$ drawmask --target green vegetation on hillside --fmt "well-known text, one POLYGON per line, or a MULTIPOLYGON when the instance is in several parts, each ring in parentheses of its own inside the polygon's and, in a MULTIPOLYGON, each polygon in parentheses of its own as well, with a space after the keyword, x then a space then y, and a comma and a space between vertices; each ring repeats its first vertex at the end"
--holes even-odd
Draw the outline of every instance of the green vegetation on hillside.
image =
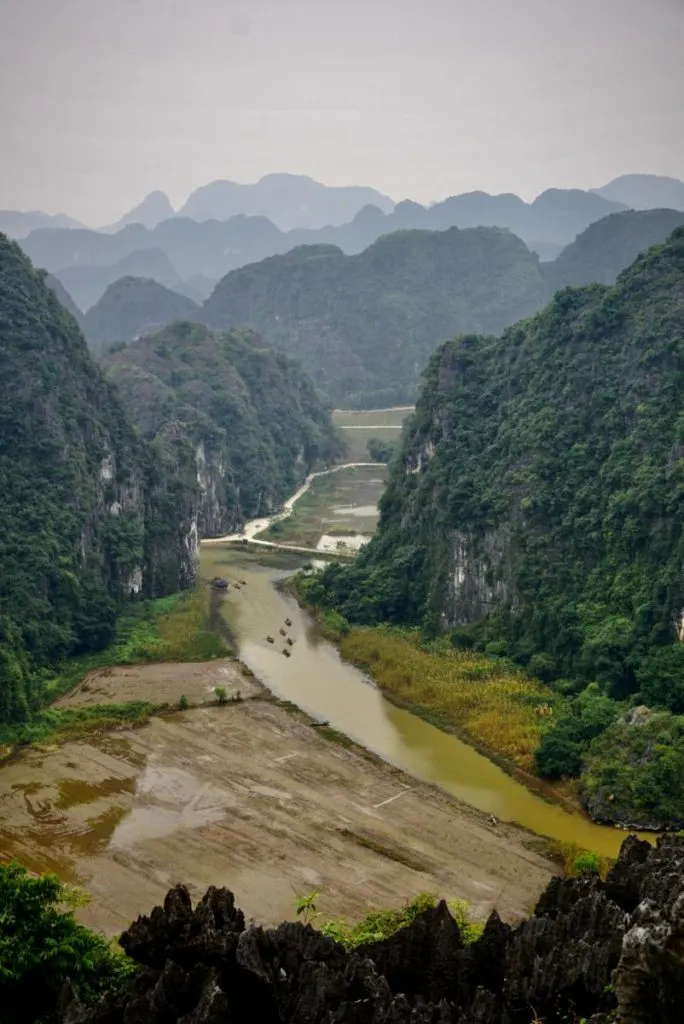
MULTIPOLYGON (((430 893, 421 893, 398 909, 383 909, 370 911, 361 921, 351 923, 343 919, 328 920, 319 927, 322 933, 343 945, 348 951, 387 939, 412 923, 422 914, 438 906, 438 898, 430 893)), ((468 945, 476 941, 482 934, 484 927, 481 923, 470 921, 470 906, 465 901, 455 900, 448 903, 450 913, 458 925, 462 939, 468 945)))
POLYGON ((667 209, 650 209, 642 211, 630 210, 612 214, 590 225, 552 262, 542 265, 552 293, 561 288, 595 283, 611 285, 615 282, 619 274, 633 262, 638 255, 653 245, 663 242, 673 230, 684 223, 684 212, 667 209))
POLYGON ((111 343, 132 341, 137 337, 158 330, 175 320, 200 320, 201 308, 190 299, 149 278, 125 276, 111 284, 83 318, 83 330, 87 340, 93 349, 98 350, 111 343))
POLYGON ((195 572, 193 556, 184 544, 177 497, 171 496, 164 507, 157 500, 168 485, 128 423, 113 390, 92 361, 76 323, 14 243, 0 237, 0 566, 0 723, 24 722, 44 701, 47 680, 65 658, 100 650, 113 640, 117 611, 132 595, 161 593, 189 584, 195 572))
MULTIPOLYGON (((167 661, 202 661, 226 655, 224 643, 210 628, 206 587, 200 585, 194 590, 127 606, 116 621, 114 639, 103 650, 67 659, 52 673, 44 672, 42 678, 42 701, 47 704, 72 691, 89 673, 105 667, 167 661)), ((64 741, 92 732, 144 724, 155 710, 155 706, 142 691, 138 700, 117 704, 97 704, 84 707, 40 707, 24 720, 0 725, 0 759, 10 755, 17 746, 64 741)))
POLYGON ((58 1009, 61 992, 66 980, 72 984, 86 1004, 96 1003, 107 992, 116 992, 133 972, 135 966, 115 943, 77 923, 74 917, 74 909, 87 901, 83 894, 64 885, 53 875, 34 876, 13 861, 6 865, 0 864, 0 1002, 3 1024, 51 1024, 58 1019, 58 1009))
POLYGON ((684 747, 680 732, 664 718, 645 759, 638 752, 642 725, 625 720, 619 726, 605 700, 632 703, 643 701, 679 711, 682 689, 679 631, 684 607, 684 228, 679 228, 665 245, 653 248, 620 277, 615 286, 561 291, 543 313, 506 331, 501 338, 467 336, 445 344, 431 361, 415 414, 407 430, 382 503, 379 533, 351 567, 330 567, 319 580, 316 604, 332 605, 353 622, 419 623, 429 634, 448 632, 455 644, 514 659, 562 693, 573 694, 596 681, 601 699, 587 695, 588 707, 569 707, 570 721, 557 723, 541 754, 541 769, 558 775, 553 763, 567 757, 565 771, 585 770, 587 779, 597 777, 593 756, 606 757, 611 728, 622 732, 622 750, 634 780, 641 776, 648 798, 615 791, 604 814, 671 825, 684 818, 682 792, 673 800, 646 780, 656 749, 665 775, 679 763, 684 747))
POLYGON ((453 229, 444 232, 402 231, 383 237, 357 256, 346 256, 335 246, 305 246, 229 273, 218 285, 204 307, 204 320, 222 329, 244 324, 257 330, 272 344, 301 360, 319 388, 332 400, 356 407, 389 406, 413 400, 425 362, 439 342, 461 330, 495 331, 538 309, 546 299, 547 288, 536 256, 511 232, 495 228, 453 229))
POLYGON ((259 338, 248 330, 214 333, 200 325, 183 322, 111 352, 103 361, 107 377, 117 385, 127 410, 142 434, 181 480, 200 482, 200 534, 213 537, 237 528, 243 519, 274 511, 315 466, 331 462, 342 449, 342 442, 332 425, 329 411, 322 405, 306 373, 292 360, 263 346, 259 338))

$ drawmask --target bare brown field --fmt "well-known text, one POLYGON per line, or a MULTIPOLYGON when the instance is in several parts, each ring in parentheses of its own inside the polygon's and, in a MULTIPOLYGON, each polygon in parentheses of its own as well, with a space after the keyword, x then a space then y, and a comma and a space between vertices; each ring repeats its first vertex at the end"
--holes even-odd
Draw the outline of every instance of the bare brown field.
POLYGON ((30 751, 5 766, 0 776, 0 856, 15 857, 34 871, 56 870, 61 878, 77 882, 93 895, 90 905, 78 913, 85 923, 113 934, 160 901, 169 886, 183 880, 196 898, 211 884, 229 886, 248 915, 268 925, 294 916, 295 894, 320 889, 319 907, 325 916, 359 918, 371 907, 394 907, 423 890, 472 902, 474 918, 484 919, 494 906, 509 921, 525 915, 552 874, 550 862, 528 848, 529 834, 514 826, 490 823, 485 815, 373 758, 358 749, 325 737, 300 713, 263 699, 197 709, 151 720, 145 727, 67 743, 55 750, 30 751))

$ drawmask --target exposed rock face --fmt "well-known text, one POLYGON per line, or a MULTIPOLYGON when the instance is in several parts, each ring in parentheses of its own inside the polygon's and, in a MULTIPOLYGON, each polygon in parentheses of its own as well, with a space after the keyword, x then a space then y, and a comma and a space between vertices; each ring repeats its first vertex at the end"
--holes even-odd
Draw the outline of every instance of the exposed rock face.
POLYGON ((512 930, 493 913, 479 941, 466 947, 444 903, 420 916, 414 923, 391 938, 350 953, 309 926, 288 923, 270 931, 246 924, 229 891, 211 888, 193 911, 187 890, 180 885, 168 893, 163 907, 140 919, 122 936, 122 946, 141 966, 127 993, 93 1008, 84 1008, 72 994, 66 993, 62 1024, 220 1024, 246 1021, 265 1024, 523 1024, 537 1018, 547 1024, 585 1021, 596 1024, 617 1020, 625 1024, 679 1024, 684 1018, 684 837, 662 837, 655 848, 630 836, 606 882, 595 878, 553 880, 531 918, 512 930))
POLYGON ((333 427, 329 410, 323 406, 303 368, 283 355, 263 347, 260 339, 249 330, 215 334, 202 326, 185 321, 107 355, 103 361, 108 378, 116 384, 129 415, 171 476, 194 494, 194 516, 200 537, 217 537, 237 531, 246 519, 272 513, 305 479, 309 472, 334 460, 342 445, 333 427))
POLYGON ((194 484, 187 488, 170 465, 167 469, 129 423, 115 391, 90 356, 76 321, 48 285, 43 272, 35 270, 17 246, 0 235, 0 634, 0 721, 20 721, 40 702, 42 686, 37 669, 53 670, 66 656, 98 650, 111 641, 117 609, 129 598, 158 596, 191 585, 197 568, 197 525, 193 518, 194 484))

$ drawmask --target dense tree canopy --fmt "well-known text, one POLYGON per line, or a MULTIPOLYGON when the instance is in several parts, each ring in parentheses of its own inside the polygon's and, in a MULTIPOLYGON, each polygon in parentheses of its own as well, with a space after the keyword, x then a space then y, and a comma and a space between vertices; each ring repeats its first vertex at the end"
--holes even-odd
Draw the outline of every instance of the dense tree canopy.
POLYGON ((545 301, 547 287, 535 255, 511 232, 495 228, 453 229, 444 232, 400 231, 382 238, 357 256, 346 256, 335 246, 305 246, 227 274, 204 305, 204 321, 223 329, 242 324, 258 330, 268 342, 301 359, 317 385, 336 404, 373 408, 413 399, 426 361, 439 342, 460 330, 495 331, 537 310, 545 301))
POLYGON ((76 323, 15 244, 0 236, 0 566, 0 722, 23 719, 41 699, 40 673, 66 655, 99 648, 111 637, 117 604, 132 590, 145 587, 147 455, 128 423, 113 390, 92 361, 76 323))
MULTIPOLYGON (((318 584, 317 602, 333 604, 351 621, 420 623, 429 631, 451 631, 456 643, 476 644, 494 654, 511 656, 545 679, 572 692, 595 680, 607 699, 640 699, 678 713, 684 710, 684 666, 678 637, 684 606, 684 230, 679 227, 665 244, 651 249, 622 274, 614 286, 562 290, 541 314, 506 331, 501 338, 467 335, 444 345, 429 364, 421 396, 382 501, 379 531, 351 568, 331 567, 318 584)), ((586 708, 552 730, 538 755, 539 768, 551 776, 576 771, 610 718, 604 702, 588 723, 586 708)), ((677 728, 665 730, 679 751, 683 741, 677 728)))
POLYGON ((304 369, 285 355, 264 347, 259 337, 247 330, 215 334, 201 325, 183 322, 109 353, 102 361, 108 377, 117 384, 129 413, 145 438, 166 451, 175 450, 175 472, 196 479, 199 474, 203 494, 200 526, 204 535, 225 531, 245 518, 268 512, 292 492, 314 465, 327 463, 341 448, 341 441, 333 427, 328 409, 322 405, 304 369))

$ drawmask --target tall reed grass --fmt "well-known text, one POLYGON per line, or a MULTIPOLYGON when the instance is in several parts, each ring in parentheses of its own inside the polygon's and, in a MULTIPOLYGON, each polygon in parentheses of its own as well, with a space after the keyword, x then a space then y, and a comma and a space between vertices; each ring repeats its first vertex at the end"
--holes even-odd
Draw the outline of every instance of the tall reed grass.
POLYGON ((446 640, 423 645, 419 631, 382 627, 353 627, 346 633, 340 633, 338 640, 342 656, 366 670, 384 692, 412 706, 433 720, 462 732, 474 742, 528 772, 534 769, 533 755, 542 734, 557 714, 560 698, 544 685, 508 663, 477 652, 454 649, 446 640))

